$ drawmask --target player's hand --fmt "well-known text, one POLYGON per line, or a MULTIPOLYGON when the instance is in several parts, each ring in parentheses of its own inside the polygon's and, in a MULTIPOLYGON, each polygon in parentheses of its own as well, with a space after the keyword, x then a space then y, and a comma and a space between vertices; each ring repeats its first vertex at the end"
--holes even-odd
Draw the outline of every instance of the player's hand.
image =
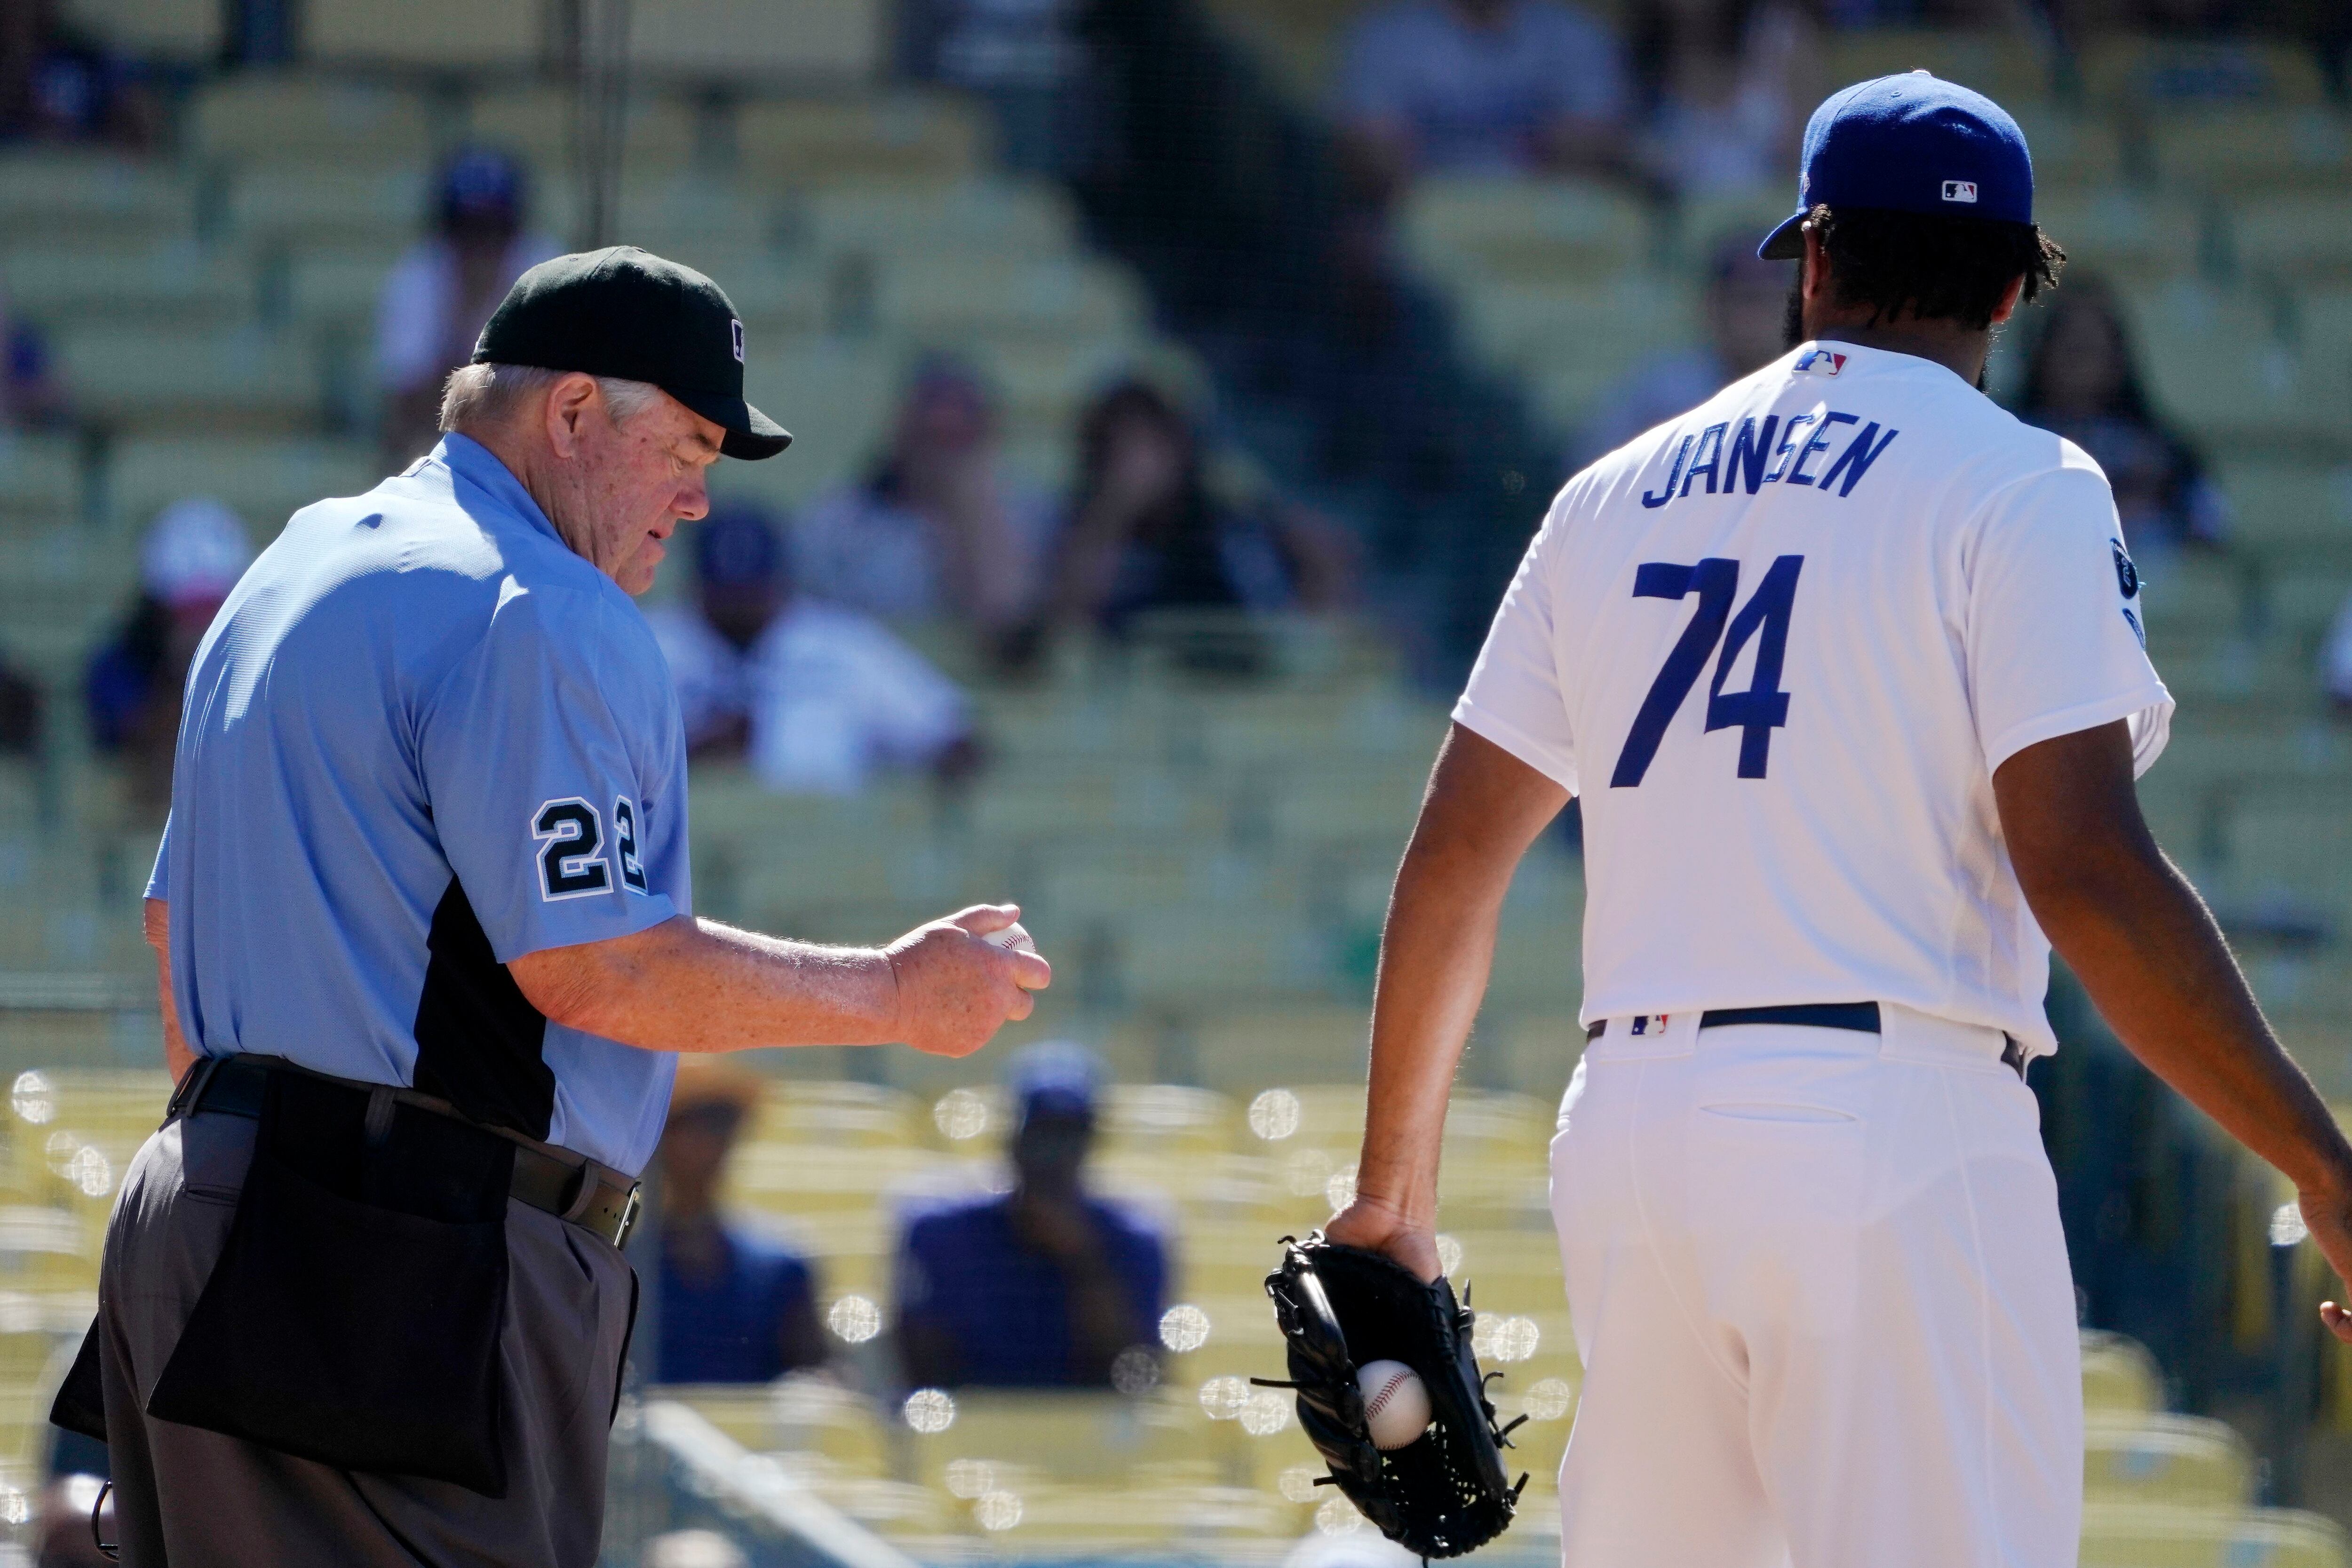
MULTIPOLYGON (((2318 1245, 2340 1280, 2352 1279, 2352 1194, 2330 1194, 2315 1192, 2299 1194, 2298 1204, 2313 1240, 2318 1245)), ((2352 1310, 2334 1300, 2321 1303, 2320 1314, 2326 1326, 2340 1340, 2352 1343, 2352 1310)))
POLYGON ((1425 1282, 1434 1281, 1443 1272, 1432 1225, 1409 1218, 1393 1206, 1379 1199, 1360 1194, 1323 1226, 1325 1236, 1330 1241, 1381 1253, 1410 1270, 1425 1282))
POLYGON ((981 1049, 1004 1022, 1026 1019, 1034 1006, 1030 993, 1051 984, 1051 967, 1041 956, 994 946, 981 939, 1018 921, 1018 906, 982 904, 915 929, 886 947, 897 987, 897 1038, 925 1053, 959 1058, 981 1049))

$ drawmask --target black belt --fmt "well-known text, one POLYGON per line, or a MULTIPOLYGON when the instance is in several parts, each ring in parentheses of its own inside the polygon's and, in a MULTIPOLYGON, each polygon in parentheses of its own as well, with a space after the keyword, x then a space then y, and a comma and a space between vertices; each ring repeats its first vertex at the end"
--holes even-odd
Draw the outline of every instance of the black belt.
POLYGON ((173 1098, 173 1111, 259 1117, 268 1076, 274 1071, 295 1071, 365 1094, 383 1093, 396 1100, 455 1120, 515 1144, 511 1198, 578 1226, 616 1247, 624 1245, 640 1210, 640 1184, 593 1160, 503 1129, 487 1127, 457 1113, 446 1101, 412 1090, 337 1078, 272 1058, 241 1055, 203 1059, 173 1098))
MULTIPOLYGON (((1821 1027, 1874 1034, 1882 1032, 1880 1005, 1874 1001, 1845 1004, 1816 1004, 1706 1010, 1701 1015, 1700 1029, 1748 1025, 1821 1027)), ((2005 1047, 2000 1060, 2024 1079, 2028 1058, 2021 1041, 2004 1033, 2005 1047)), ((1588 1026, 1588 1039, 1598 1038, 1606 1028, 1606 1019, 1588 1026)))

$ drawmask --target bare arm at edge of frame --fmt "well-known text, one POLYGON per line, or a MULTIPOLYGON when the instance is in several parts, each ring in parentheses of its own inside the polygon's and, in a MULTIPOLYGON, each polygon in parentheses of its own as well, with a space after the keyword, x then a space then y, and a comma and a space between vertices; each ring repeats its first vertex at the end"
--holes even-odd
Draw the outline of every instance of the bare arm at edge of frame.
POLYGON ((1570 798, 1560 784, 1458 723, 1440 748, 1418 819, 1395 880, 1382 938, 1374 1002, 1367 1119, 1354 1201, 1325 1227, 1329 1239, 1384 1252, 1427 1280, 1440 1274, 1434 1235, 1439 1151, 1451 1082, 1488 982, 1501 907, 1523 854, 1570 798))
MULTIPOLYGON (((2295 1184, 2309 1230, 2340 1279, 2352 1279, 2352 1150, 2312 1082, 2276 1040, 2206 905, 2155 842, 2137 806, 2127 727, 2119 721, 2028 746, 2003 763, 1992 779, 2001 825, 2022 890, 2039 923, 2124 1045, 2149 1069, 2295 1184)), ((2352 1316, 2331 1301, 2321 1317, 2338 1338, 2352 1342, 2352 1316)))
MULTIPOLYGON (((632 935, 532 952, 507 966, 527 999, 552 1021, 643 1048, 685 1052, 715 1052, 783 1046, 905 1044, 929 1054, 961 1057, 981 1048, 1003 1023, 1027 1017, 1034 1005, 1029 992, 1050 984, 1051 968, 1041 957, 994 947, 980 939, 1015 921, 1016 906, 982 904, 919 927, 881 950, 831 947, 778 939, 684 915, 632 935)), ((176 1082, 194 1058, 175 1021, 170 982, 167 904, 152 899, 145 905, 147 938, 157 950, 167 1055, 176 1082)))

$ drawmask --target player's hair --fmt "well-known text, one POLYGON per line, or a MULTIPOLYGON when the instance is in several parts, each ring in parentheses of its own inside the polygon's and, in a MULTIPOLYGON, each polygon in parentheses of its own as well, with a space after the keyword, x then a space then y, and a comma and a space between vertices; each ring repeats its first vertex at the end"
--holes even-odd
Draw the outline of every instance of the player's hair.
POLYGON ((1871 325, 1901 319, 1951 320, 1973 329, 1986 329, 2010 284, 2022 276, 2021 304, 2056 284, 2066 259, 2064 251, 2034 224, 1858 207, 1838 211, 1816 204, 1808 214, 1806 228, 1819 237, 1830 262, 1832 288, 1841 304, 1872 309, 1871 325))
MULTIPOLYGON (((445 384, 437 427, 445 433, 500 424, 530 398, 545 391, 565 373, 548 369, 491 363, 463 365, 450 374, 445 384)), ((618 426, 657 403, 664 394, 649 383, 598 375, 595 380, 611 418, 618 426)))

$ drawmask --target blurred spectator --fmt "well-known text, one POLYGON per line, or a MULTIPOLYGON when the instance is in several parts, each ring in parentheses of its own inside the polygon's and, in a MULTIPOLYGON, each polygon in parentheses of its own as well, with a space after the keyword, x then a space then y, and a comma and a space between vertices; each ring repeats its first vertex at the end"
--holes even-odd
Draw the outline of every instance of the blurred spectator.
POLYGON ((723 505, 696 529, 697 609, 658 609, 649 616, 677 687, 689 748, 697 757, 743 755, 769 788, 792 792, 852 795, 887 766, 928 768, 946 783, 962 779, 979 763, 966 700, 953 683, 879 623, 861 613, 797 595, 780 539, 763 513, 749 506, 723 505))
POLYGON ((718 1205, 729 1160, 744 1122, 756 1110, 761 1087, 755 1078, 731 1066, 685 1061, 680 1068, 658 1152, 661 1252, 658 1381, 672 1384, 765 1383, 795 1370, 821 1365, 827 1354, 815 1308, 816 1279, 809 1260, 783 1243, 722 1215, 718 1205))
POLYGON ((913 1216, 899 1245, 898 1319, 905 1375, 912 1386, 1149 1386, 1157 1377, 1157 1324, 1165 1302, 1170 1261, 1159 1231, 1139 1215, 1087 1192, 1082 1172, 1095 1132, 1100 1068, 1089 1051, 1058 1040, 1028 1047, 1014 1058, 1011 1087, 1016 1119, 1009 1147, 1014 1180, 1011 1192, 958 1201, 913 1216))
POLYGON ((114 1556, 100 1551, 92 1527, 92 1510, 100 1510, 99 1527, 110 1543, 118 1540, 111 1493, 102 1495, 103 1479, 93 1473, 71 1473, 54 1477, 43 1492, 40 1509, 37 1556, 34 1561, 37 1568, 109 1568, 114 1556))
POLYGON ((224 504, 208 498, 190 498, 166 507, 151 528, 140 555, 140 589, 120 627, 94 654, 88 668, 85 697, 94 746, 123 762, 135 803, 159 811, 168 804, 184 678, 198 644, 254 554, 243 524, 224 504))
POLYGON ((386 465, 400 469, 436 443, 440 396, 447 374, 468 361, 483 324, 521 272, 562 251, 556 242, 524 229, 528 192, 526 173, 518 161, 501 152, 477 148, 457 152, 443 168, 436 185, 434 234, 401 256, 381 288, 377 311, 377 370, 384 395, 382 437, 386 465))
POLYGON ((907 75, 973 92, 992 105, 1000 129, 997 156, 1005 167, 1021 172, 1063 174, 1087 168, 1093 149, 1091 97, 1086 90, 1088 58, 1078 26, 1084 0, 901 0, 897 8, 899 66, 907 75))
POLYGON ((1607 27, 1588 13, 1557 0, 1401 0, 1361 17, 1344 39, 1338 106, 1352 153, 1375 188, 1391 191, 1418 172, 1600 171, 1618 160, 1628 105, 1618 44, 1607 27))
POLYGON ((793 570, 808 593, 859 611, 893 619, 952 619, 966 622, 992 644, 1035 612, 1055 516, 1052 498, 1006 475, 1000 463, 998 409, 989 388, 971 366, 936 355, 919 364, 901 400, 889 448, 868 479, 815 500, 793 529, 793 570))
POLYGON ((2029 353, 2019 413, 2023 419, 2077 443, 2102 467, 2112 487, 2126 541, 2134 550, 2155 554, 2173 546, 2221 544, 2231 530, 2231 510, 2193 448, 2158 417, 2146 394, 2118 299, 2097 279, 2069 275, 2063 289, 2050 298, 2042 329, 2029 353))
POLYGON ((646 1542, 642 1555, 642 1568, 750 1568, 750 1560, 741 1549, 718 1531, 699 1529, 668 1531, 646 1542))
POLYGON ((1601 395, 1578 435, 1569 467, 1579 469, 1643 432, 1700 404, 1730 383, 1780 356, 1788 347, 1787 307, 1792 279, 1791 264, 1758 259, 1754 234, 1736 233, 1721 238, 1713 250, 1702 301, 1706 338, 1698 344, 1661 352, 1601 395))
POLYGON ((5 355, 5 365, 0 365, 0 426, 17 428, 55 427, 66 424, 68 411, 65 395, 54 374, 49 346, 40 329, 13 312, 4 290, 0 292, 0 355, 5 355))
POLYGON ((2352 720, 2352 596, 2347 598, 2337 614, 2323 646, 2321 664, 2324 688, 2338 714, 2352 720))
POLYGON ((134 150, 153 142, 159 120, 154 96, 134 63, 62 21, 58 0, 12 0, 0 7, 0 139, 112 143, 134 150))
POLYGON ((1791 0, 1639 0, 1630 22, 1636 60, 1651 105, 1638 155, 1645 173, 1661 188, 1685 201, 1779 190, 1796 158, 1804 117, 1820 97, 1818 36, 1809 11, 1791 0))
POLYGON ((1169 608, 1269 610, 1336 607, 1349 596, 1349 564, 1345 548, 1328 529, 1307 516, 1270 508, 1233 506, 1213 494, 1200 437, 1183 411, 1159 388, 1129 379, 1100 394, 1081 418, 1078 484, 1047 605, 1049 619, 1065 624, 1091 624, 1117 636, 1142 611, 1169 608))

